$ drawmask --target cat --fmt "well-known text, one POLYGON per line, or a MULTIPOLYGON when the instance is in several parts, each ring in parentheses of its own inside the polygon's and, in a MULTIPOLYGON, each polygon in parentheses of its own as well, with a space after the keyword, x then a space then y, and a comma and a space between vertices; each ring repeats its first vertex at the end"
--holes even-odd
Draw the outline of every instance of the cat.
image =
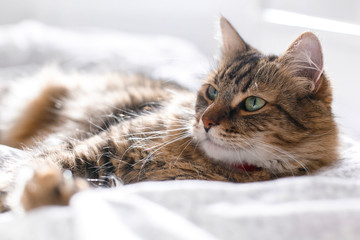
POLYGON ((226 18, 222 17, 220 23, 222 38, 222 55, 217 67, 207 76, 197 94, 175 83, 150 79, 144 76, 113 74, 102 75, 78 73, 70 74, 46 70, 34 77, 33 84, 39 86, 39 90, 28 100, 17 118, 1 132, 1 144, 25 149, 28 157, 17 160, 17 164, 5 166, 6 172, 12 176, 4 192, 9 192, 3 204, 12 206, 18 201, 25 210, 52 204, 66 205, 73 194, 94 185, 106 187, 119 183, 126 184, 149 181, 192 179, 239 182, 265 181, 282 177, 311 174, 322 168, 335 163, 338 159, 338 131, 331 108, 332 94, 330 83, 323 70, 323 59, 320 41, 311 31, 303 33, 279 56, 263 54, 244 41, 226 18), (33 169, 33 174, 20 191, 18 200, 13 196, 15 177, 24 166, 33 169))

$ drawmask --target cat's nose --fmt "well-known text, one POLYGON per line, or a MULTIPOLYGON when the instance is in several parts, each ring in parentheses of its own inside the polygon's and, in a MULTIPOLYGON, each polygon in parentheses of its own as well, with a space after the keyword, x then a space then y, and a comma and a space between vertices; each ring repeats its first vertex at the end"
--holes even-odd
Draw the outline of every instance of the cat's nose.
POLYGON ((204 127, 205 131, 208 132, 211 127, 218 125, 218 123, 214 120, 207 116, 203 116, 202 119, 202 120, 204 127))

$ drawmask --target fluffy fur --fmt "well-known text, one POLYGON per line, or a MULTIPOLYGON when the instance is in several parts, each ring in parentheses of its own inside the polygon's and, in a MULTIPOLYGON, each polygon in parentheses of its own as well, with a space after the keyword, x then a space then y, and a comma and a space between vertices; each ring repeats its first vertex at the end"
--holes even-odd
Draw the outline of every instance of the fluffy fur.
MULTIPOLYGON (((338 159, 337 146, 337 129, 331 110, 332 95, 329 81, 323 71, 321 46, 317 38, 311 33, 302 34, 281 56, 265 56, 245 42, 225 18, 220 20, 223 38, 223 56, 218 65, 205 80, 204 84, 197 94, 189 91, 173 83, 149 79, 144 76, 68 74, 47 70, 34 77, 31 83, 41 87, 22 104, 22 110, 8 123, 1 122, 1 144, 27 149, 30 157, 6 167, 8 174, 16 176, 19 166, 28 166, 36 171, 20 194, 23 207, 27 210, 47 204, 67 204, 71 194, 88 187, 82 179, 89 181, 90 185, 109 186, 119 181, 125 184, 146 181, 185 179, 196 179, 239 182, 261 181, 281 177, 307 174, 334 163, 338 159), (249 111, 243 106, 246 99, 253 96, 263 99, 267 104, 255 111, 249 111), (216 98, 209 98, 207 91, 211 85, 217 92, 216 98), (75 179, 69 177, 70 171, 75 179)), ((11 180, 5 190, 12 192, 15 187, 11 180)))

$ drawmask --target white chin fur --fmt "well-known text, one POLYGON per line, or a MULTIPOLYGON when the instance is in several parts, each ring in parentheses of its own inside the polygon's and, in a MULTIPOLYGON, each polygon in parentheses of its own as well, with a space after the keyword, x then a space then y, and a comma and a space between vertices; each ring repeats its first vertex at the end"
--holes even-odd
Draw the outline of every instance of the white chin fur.
POLYGON ((230 165, 234 165, 244 163, 255 165, 260 167, 264 166, 260 160, 266 156, 259 156, 259 154, 262 155, 262 152, 257 151, 253 148, 251 152, 245 149, 232 149, 224 147, 214 143, 211 140, 207 139, 200 142, 200 147, 203 152, 209 157, 215 160, 224 162, 230 165))
POLYGON ((259 143, 254 145, 247 149, 247 145, 242 148, 231 148, 231 146, 227 146, 218 142, 214 136, 216 129, 211 129, 207 134, 204 130, 202 124, 198 124, 201 125, 196 127, 193 130, 194 137, 199 141, 199 146, 202 151, 209 157, 214 160, 223 162, 230 165, 235 165, 243 163, 246 163, 260 167, 280 171, 285 167, 272 160, 274 158, 274 154, 259 143))

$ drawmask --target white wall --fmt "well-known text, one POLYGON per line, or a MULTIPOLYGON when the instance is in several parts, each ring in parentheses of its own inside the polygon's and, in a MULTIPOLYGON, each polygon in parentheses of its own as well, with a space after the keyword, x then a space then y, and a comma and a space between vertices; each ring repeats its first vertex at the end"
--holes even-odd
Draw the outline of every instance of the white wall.
POLYGON ((216 42, 213 37, 215 32, 215 21, 220 14, 230 16, 235 21, 239 23, 242 30, 252 27, 246 23, 254 18, 253 14, 258 10, 259 1, 205 0, 198 0, 194 1, 190 0, 130 0, 60 0, 56 1, 52 0, 0 0, 0 23, 11 23, 30 18, 42 21, 53 25, 71 27, 86 26, 119 29, 124 31, 145 33, 150 34, 169 34, 191 40, 199 46, 203 52, 211 53, 216 46, 216 42))

